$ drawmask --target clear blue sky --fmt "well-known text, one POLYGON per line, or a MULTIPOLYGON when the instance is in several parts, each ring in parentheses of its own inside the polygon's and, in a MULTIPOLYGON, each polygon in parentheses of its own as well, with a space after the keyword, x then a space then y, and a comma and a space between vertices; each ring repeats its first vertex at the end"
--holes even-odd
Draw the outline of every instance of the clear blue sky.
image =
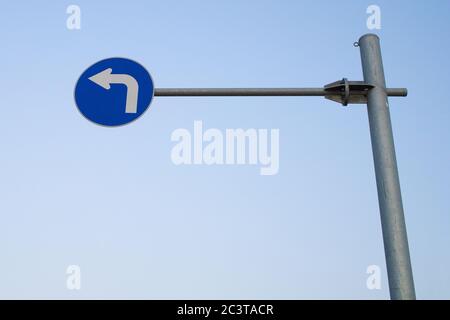
POLYGON ((76 109, 72 94, 78 77, 88 66, 104 58, 119 56, 137 60, 150 71, 157 87, 317 87, 344 77, 362 80, 359 50, 352 45, 366 30, 366 6, 377 3, 382 9, 382 29, 375 32, 380 35, 388 86, 409 88, 408 98, 391 98, 391 111, 416 288, 418 298, 450 298, 450 127, 449 88, 450 80, 450 1, 399 1, 74 1, 82 10, 81 30, 70 31, 66 27, 68 1, 3 1, 0 12, 2 48, 0 55, 1 154, 0 161, 0 298, 338 298, 387 299, 388 291, 372 156, 366 110, 362 104, 346 108, 320 98, 156 98, 145 115, 128 126, 113 129, 97 126, 85 120, 76 109), (274 176, 261 176, 256 166, 174 166, 170 158, 172 130, 192 127, 194 120, 202 120, 205 128, 280 128, 280 172, 274 176), (66 271, 68 265, 80 265, 83 285, 79 292, 66 289, 66 271), (366 267, 375 264, 382 268, 382 290, 366 289, 366 267))

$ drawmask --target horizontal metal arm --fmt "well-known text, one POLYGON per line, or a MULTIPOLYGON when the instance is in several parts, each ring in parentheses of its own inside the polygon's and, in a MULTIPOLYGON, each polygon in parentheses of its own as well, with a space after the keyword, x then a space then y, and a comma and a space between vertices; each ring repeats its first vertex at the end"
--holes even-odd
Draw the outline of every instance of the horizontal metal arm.
POLYGON ((155 89, 155 96, 324 96, 326 92, 325 92, 324 88, 169 88, 161 88, 159 89, 155 89))
MULTIPOLYGON (((331 93, 324 88, 323 88, 157 88, 154 92, 154 96, 327 96, 331 93)), ((403 97, 407 96, 407 88, 388 88, 386 90, 388 96, 392 96, 403 97)), ((363 91, 350 91, 350 95, 360 95, 366 93, 363 91)))
POLYGON ((408 95, 408 91, 407 88, 387 88, 386 91, 388 96, 399 97, 405 97, 408 95))

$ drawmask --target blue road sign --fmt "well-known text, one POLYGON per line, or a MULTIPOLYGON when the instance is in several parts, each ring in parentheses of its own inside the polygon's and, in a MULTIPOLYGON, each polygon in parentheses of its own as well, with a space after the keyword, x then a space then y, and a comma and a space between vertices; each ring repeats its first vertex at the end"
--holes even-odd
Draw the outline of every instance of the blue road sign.
POLYGON ((121 58, 109 58, 96 63, 83 72, 78 81, 75 88, 75 101, 78 108, 83 115, 92 122, 102 125, 109 126, 120 126, 131 122, 138 118, 147 110, 153 98, 154 88, 152 78, 146 69, 138 63, 129 59, 121 58))

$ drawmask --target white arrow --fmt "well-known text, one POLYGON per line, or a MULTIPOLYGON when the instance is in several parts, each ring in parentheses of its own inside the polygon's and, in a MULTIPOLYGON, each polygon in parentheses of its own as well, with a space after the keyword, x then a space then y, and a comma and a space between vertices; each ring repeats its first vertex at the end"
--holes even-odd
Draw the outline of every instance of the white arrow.
POLYGON ((108 90, 110 89, 110 84, 121 84, 126 85, 127 89, 126 105, 125 110, 126 113, 136 113, 137 111, 138 83, 133 77, 127 74, 112 74, 112 68, 108 68, 88 78, 98 85, 108 90))

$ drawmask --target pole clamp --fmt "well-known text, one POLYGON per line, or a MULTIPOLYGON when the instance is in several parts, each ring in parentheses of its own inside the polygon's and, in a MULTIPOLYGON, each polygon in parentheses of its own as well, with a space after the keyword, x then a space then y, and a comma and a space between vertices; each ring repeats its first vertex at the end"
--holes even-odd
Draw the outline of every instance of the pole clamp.
POLYGON ((363 81, 350 81, 346 78, 342 78, 344 79, 325 85, 324 88, 326 92, 325 98, 342 104, 343 106, 347 106, 349 104, 367 104, 367 94, 370 89, 374 88, 374 86, 366 83, 363 81))

